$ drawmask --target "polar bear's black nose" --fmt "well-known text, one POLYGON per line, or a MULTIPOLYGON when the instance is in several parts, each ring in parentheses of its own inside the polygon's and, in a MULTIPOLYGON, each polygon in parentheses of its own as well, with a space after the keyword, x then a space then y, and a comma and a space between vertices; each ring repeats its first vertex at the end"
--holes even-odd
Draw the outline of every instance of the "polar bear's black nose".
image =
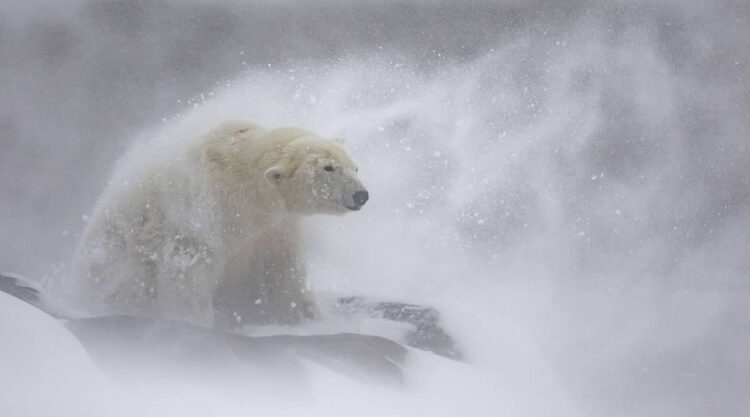
POLYGON ((369 199, 369 195, 367 191, 358 191, 354 193, 353 198, 356 207, 359 208, 365 204, 368 200, 369 199))

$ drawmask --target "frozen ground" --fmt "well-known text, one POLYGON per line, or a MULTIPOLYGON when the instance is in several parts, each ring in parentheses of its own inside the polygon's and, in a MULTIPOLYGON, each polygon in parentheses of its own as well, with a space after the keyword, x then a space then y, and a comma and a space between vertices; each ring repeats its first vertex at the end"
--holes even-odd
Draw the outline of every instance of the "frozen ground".
POLYGON ((238 2, 111 2, 1 4, 0 9, 0 81, 4 97, 0 110, 0 268, 44 279, 48 288, 63 273, 78 232, 116 160, 135 141, 159 131, 204 129, 221 118, 242 117, 270 126, 293 123, 330 136, 344 136, 372 196, 364 211, 341 218, 311 218, 306 236, 313 288, 436 306, 468 358, 464 365, 422 353, 413 354, 402 389, 362 384, 311 365, 304 378, 209 380, 156 369, 147 377, 123 380, 101 373, 60 325, 25 305, 0 294, 0 411, 5 415, 155 414, 194 415, 487 415, 697 416, 742 415, 748 410, 750 258, 750 147, 750 42, 750 11, 746 2, 508 2, 500 4, 440 2, 301 5, 291 2, 244 5, 238 2))

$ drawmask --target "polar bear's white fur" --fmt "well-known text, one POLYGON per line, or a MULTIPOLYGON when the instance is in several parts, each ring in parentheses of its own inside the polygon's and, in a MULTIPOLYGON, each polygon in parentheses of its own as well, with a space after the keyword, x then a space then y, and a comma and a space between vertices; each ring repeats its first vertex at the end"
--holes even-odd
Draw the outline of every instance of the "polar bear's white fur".
POLYGON ((337 214, 359 209, 368 199, 367 192, 357 177, 357 167, 338 143, 297 128, 265 129, 251 123, 227 122, 195 140, 189 140, 134 170, 118 172, 100 200, 75 251, 72 271, 74 295, 85 308, 101 313, 137 314, 171 318, 207 325, 229 326, 239 323, 295 323, 316 315, 315 304, 307 288, 304 262, 300 255, 298 221, 302 215, 322 213, 337 214))

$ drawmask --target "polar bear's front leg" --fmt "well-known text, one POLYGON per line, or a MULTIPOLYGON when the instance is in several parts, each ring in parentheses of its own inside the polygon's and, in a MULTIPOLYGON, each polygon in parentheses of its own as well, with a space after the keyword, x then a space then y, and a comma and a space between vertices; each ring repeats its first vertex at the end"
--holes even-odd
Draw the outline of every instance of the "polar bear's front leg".
POLYGON ((261 278, 266 290, 267 301, 266 310, 272 320, 278 323, 289 324, 296 324, 320 317, 320 313, 317 307, 313 296, 307 286, 307 275, 306 270, 299 247, 296 225, 282 224, 277 228, 266 231, 256 246, 256 254, 259 258, 258 265, 262 265, 261 278))
POLYGON ((224 271, 224 277, 215 297, 216 323, 219 327, 232 328, 247 324, 298 324, 320 316, 312 295, 307 288, 305 267, 299 254, 296 240, 290 237, 289 228, 268 228, 243 252, 237 254, 224 271))
POLYGON ((264 278, 266 286, 269 290, 267 296, 267 309, 271 315, 277 317, 276 322, 284 324, 298 324, 321 316, 311 292, 307 287, 305 265, 296 258, 296 253, 284 253, 280 250, 276 255, 267 258, 265 263, 264 278))

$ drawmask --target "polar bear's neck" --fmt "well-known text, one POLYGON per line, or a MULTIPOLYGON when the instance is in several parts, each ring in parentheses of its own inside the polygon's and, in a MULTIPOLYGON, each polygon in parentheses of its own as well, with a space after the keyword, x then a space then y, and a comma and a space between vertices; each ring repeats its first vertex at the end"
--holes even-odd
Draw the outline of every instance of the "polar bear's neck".
POLYGON ((278 142, 264 139, 261 129, 248 125, 247 127, 236 126, 239 130, 232 134, 223 134, 211 137, 191 154, 205 170, 205 177, 218 204, 225 231, 240 238, 254 234, 259 228, 288 221, 289 215, 276 190, 267 183, 264 177, 264 172, 275 163, 281 151, 278 142))

